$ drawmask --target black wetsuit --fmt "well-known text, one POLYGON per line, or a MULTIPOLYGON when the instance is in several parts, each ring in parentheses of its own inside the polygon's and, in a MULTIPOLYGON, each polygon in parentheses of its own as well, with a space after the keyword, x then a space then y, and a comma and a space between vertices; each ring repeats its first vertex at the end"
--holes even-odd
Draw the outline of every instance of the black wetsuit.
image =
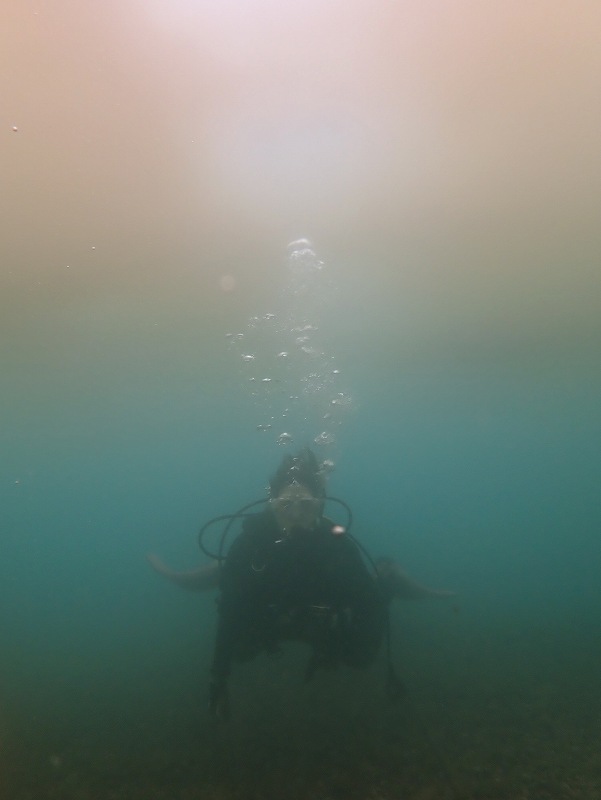
POLYGON ((312 646, 312 655, 307 671, 308 678, 316 667, 335 666, 339 663, 362 667, 373 661, 382 640, 386 616, 386 601, 376 578, 370 574, 354 541, 325 517, 313 531, 294 531, 284 539, 272 514, 267 511, 245 518, 241 534, 233 543, 222 568, 218 631, 212 672, 214 688, 225 685, 232 661, 251 658, 261 651, 274 652, 283 639, 303 640, 312 646))

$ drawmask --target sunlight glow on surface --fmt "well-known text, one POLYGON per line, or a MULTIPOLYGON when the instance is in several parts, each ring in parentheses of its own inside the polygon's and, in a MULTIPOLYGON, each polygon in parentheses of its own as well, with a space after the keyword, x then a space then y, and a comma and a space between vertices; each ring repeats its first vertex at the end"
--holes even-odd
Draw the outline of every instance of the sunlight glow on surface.
MULTIPOLYGON (((374 60, 374 33, 362 4, 335 2, 278 3, 268 0, 193 3, 181 1, 174 3, 155 2, 147 9, 158 35, 172 37, 202 54, 205 75, 198 75, 199 85, 217 90, 210 108, 190 109, 189 121, 193 142, 203 141, 198 155, 205 165, 209 153, 209 173, 221 202, 235 210, 247 209, 254 223, 269 225, 278 220, 293 229, 295 219, 342 213, 360 214, 364 203, 388 180, 392 166, 401 184, 407 184, 409 192, 421 177, 432 141, 430 113, 413 91, 396 92, 394 113, 380 95, 387 92, 386 82, 374 81, 374 69, 381 69, 374 60)), ((424 23, 419 14, 410 11, 405 15, 404 36, 408 40, 424 23)), ((192 169, 196 160, 192 150, 192 169)))
MULTIPOLYGON (((57 5, 35 7, 9 0, 2 30, 3 101, 7 110, 2 146, 5 185, 3 254, 15 292, 34 290, 50 306, 121 287, 160 292, 165 282, 177 293, 176 274, 203 287, 218 287, 221 274, 234 275, 242 298, 250 283, 257 292, 287 241, 305 231, 355 273, 358 294, 372 293, 373 305, 389 303, 394 325, 399 293, 421 322, 426 339, 452 324, 473 342, 475 330, 506 331, 575 331, 589 341, 598 329, 599 173, 598 143, 601 127, 596 76, 601 73, 601 5, 584 1, 577 12, 559 0, 480 5, 472 0, 411 2, 231 0, 129 0, 90 6, 60 0, 57 5)), ((16 318, 16 303, 6 300, 7 318, 16 318)))

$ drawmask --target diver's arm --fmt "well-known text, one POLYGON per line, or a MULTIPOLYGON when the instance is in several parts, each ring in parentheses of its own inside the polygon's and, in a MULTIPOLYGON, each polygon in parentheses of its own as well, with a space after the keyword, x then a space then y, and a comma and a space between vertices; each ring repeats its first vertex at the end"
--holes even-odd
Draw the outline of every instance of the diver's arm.
POLYGON ((427 587, 415 581, 397 564, 391 559, 381 558, 376 563, 377 574, 385 588, 389 592, 391 597, 396 597, 406 600, 433 598, 442 598, 455 596, 456 592, 445 590, 438 590, 427 587))
POLYGON ((147 560, 155 571, 166 578, 171 582, 183 589, 200 592, 205 591, 209 591, 218 587, 219 581, 219 571, 217 563, 199 567, 193 570, 178 572, 171 569, 166 565, 155 554, 147 554, 147 560))

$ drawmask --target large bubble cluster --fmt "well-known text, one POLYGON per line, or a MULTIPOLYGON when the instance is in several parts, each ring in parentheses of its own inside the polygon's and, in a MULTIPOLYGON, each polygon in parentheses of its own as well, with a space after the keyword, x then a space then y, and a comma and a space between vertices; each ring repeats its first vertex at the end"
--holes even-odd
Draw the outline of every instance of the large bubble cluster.
POLYGON ((353 399, 344 386, 344 377, 333 356, 326 351, 320 328, 322 321, 335 313, 333 298, 336 293, 324 265, 307 239, 299 239, 288 244, 285 279, 276 308, 250 318, 243 332, 227 335, 231 348, 237 359, 242 380, 255 404, 256 412, 255 429, 263 435, 273 436, 278 445, 313 443, 318 446, 330 447, 336 442, 337 430, 354 406, 353 399))

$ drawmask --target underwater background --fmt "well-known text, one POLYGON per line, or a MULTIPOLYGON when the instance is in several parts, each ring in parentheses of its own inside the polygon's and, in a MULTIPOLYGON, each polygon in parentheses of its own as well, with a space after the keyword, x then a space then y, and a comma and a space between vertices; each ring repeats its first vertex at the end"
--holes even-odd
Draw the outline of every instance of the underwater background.
MULTIPOLYGON (((79 3, 6 0, 0 12, 0 228, 0 797, 12 800, 149 798, 448 799, 601 798, 601 436, 601 178, 600 141, 601 7, 595 2, 419 3, 222 0, 79 3), (232 678, 233 720, 216 729, 206 713, 208 674, 215 630, 215 594, 186 594, 154 574, 145 557, 154 552, 177 570, 207 562, 196 542, 201 524, 260 498, 282 455, 306 445, 332 464, 329 492, 351 504, 354 534, 373 556, 391 555, 420 583, 457 592, 452 599, 394 603, 392 610, 392 653, 406 692, 395 705, 385 696, 385 658, 366 671, 339 670, 302 683, 307 654, 300 645, 237 667, 232 678)), ((347 515, 333 503, 326 512, 344 524, 347 515)))

